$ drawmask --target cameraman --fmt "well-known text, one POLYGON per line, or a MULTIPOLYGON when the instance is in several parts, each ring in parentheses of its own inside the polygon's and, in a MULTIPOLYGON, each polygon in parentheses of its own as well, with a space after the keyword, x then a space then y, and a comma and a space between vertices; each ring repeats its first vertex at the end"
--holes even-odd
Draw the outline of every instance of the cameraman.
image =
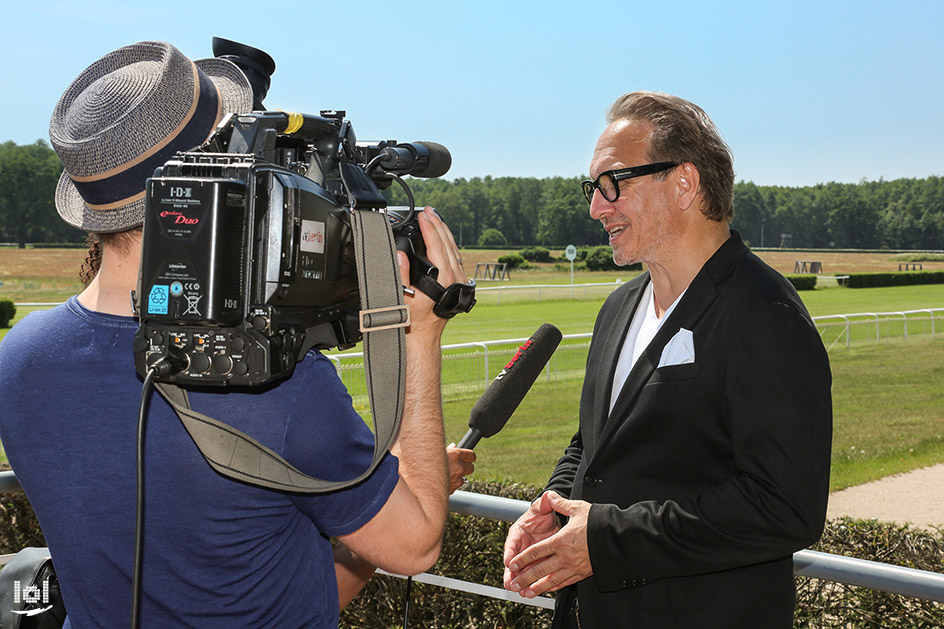
MULTIPOLYGON (((55 309, 32 313, 8 333, 0 348, 0 438, 41 524, 54 561, 68 615, 66 627, 129 625, 134 539, 136 422, 141 384, 133 365, 132 340, 138 327, 128 294, 137 284, 147 176, 170 156, 203 143, 224 115, 252 110, 252 90, 239 68, 224 59, 192 61, 166 42, 143 42, 116 50, 91 65, 72 83, 55 108, 50 125, 50 139, 65 168, 56 193, 57 210, 67 223, 90 232, 101 244, 102 260, 86 290, 55 309)), ((299 496, 261 489, 229 480, 211 470, 164 399, 151 395, 146 433, 141 619, 148 626, 334 627, 338 622, 338 589, 329 536, 369 563, 396 573, 414 574, 429 568, 438 557, 447 510, 448 485, 440 393, 440 339, 446 321, 432 314, 432 301, 419 292, 409 298, 413 323, 406 337, 407 369, 403 422, 393 455, 388 454, 371 477, 355 487, 326 494, 299 496)), ((305 473, 330 480, 354 477, 370 463, 374 440, 328 360, 313 350, 298 364, 293 377, 255 390, 189 392, 193 410, 224 420, 276 451, 305 473)), ((466 280, 451 233, 429 208, 418 216, 428 253, 445 284, 466 280)), ((400 254, 400 277, 409 277, 407 259, 400 254)))

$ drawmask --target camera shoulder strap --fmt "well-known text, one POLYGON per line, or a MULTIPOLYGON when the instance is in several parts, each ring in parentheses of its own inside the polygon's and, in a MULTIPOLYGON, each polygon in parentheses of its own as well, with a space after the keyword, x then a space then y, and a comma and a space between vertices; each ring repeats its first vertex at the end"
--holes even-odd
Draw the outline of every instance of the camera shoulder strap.
POLYGON ((341 489, 360 483, 373 472, 397 436, 402 415, 405 378, 405 328, 410 322, 408 306, 404 305, 393 236, 386 215, 368 210, 354 210, 351 214, 361 307, 360 322, 364 340, 365 371, 370 405, 374 422, 375 446, 371 465, 360 476, 344 481, 325 481, 304 474, 271 449, 244 433, 222 422, 192 410, 185 389, 159 382, 155 387, 172 407, 208 463, 221 475, 260 487, 295 493, 322 493, 341 489))

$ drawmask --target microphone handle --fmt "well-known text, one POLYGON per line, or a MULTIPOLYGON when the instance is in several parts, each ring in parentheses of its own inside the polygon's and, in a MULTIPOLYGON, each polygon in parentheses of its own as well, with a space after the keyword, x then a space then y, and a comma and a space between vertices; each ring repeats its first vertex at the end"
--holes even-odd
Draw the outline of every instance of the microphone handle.
POLYGON ((482 437, 482 433, 478 428, 471 427, 457 445, 457 448, 466 449, 473 449, 482 437))

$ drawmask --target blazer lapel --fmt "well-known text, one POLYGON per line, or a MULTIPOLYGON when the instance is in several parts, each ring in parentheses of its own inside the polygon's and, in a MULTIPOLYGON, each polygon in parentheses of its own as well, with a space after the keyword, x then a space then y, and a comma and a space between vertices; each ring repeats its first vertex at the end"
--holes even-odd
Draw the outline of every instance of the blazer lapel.
MULTIPOLYGON (((607 417, 598 436, 602 443, 608 439, 630 413, 642 389, 650 379, 658 364, 665 345, 682 327, 693 331, 698 321, 718 295, 716 284, 730 273, 736 261, 748 252, 737 232, 732 232, 732 237, 726 241, 698 273, 679 302, 635 364, 622 388, 611 413, 607 414, 605 405, 597 417, 607 417)), ((610 366, 608 362, 607 381, 611 388, 613 373, 635 306, 622 323, 624 327, 621 334, 612 334, 607 343, 618 336, 619 342, 615 350, 607 346, 607 352, 614 351, 615 357, 610 366)), ((598 407, 602 396, 598 384, 597 399, 598 407)), ((603 400, 606 405, 609 401, 609 388, 603 400)), ((638 305, 641 290, 635 299, 638 305)))
POLYGON ((634 290, 627 291, 622 301, 617 307, 617 312, 609 329, 605 331, 597 331, 606 333, 605 342, 600 361, 601 372, 596 375, 593 416, 594 420, 593 424, 596 428, 596 437, 601 432, 609 411, 610 401, 614 376, 621 350, 633 316, 637 309, 649 281, 648 272, 645 277, 634 290))

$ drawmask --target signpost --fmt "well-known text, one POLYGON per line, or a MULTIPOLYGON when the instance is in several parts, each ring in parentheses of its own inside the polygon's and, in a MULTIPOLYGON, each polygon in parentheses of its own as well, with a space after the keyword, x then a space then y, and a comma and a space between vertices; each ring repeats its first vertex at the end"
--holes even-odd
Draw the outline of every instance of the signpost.
POLYGON ((565 251, 565 255, 570 262, 571 267, 570 271, 571 279, 572 286, 574 282, 574 261, 577 255, 577 251, 575 246, 571 244, 566 247, 565 251))

